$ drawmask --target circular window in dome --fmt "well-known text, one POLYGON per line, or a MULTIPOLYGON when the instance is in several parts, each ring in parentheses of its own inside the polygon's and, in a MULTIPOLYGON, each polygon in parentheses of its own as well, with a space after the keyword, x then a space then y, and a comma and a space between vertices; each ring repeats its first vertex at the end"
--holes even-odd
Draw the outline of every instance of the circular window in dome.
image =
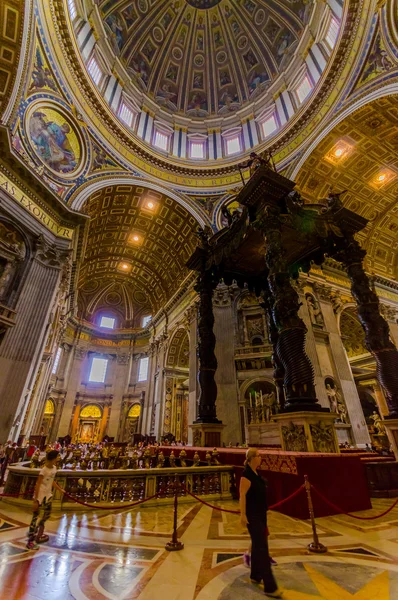
POLYGON ((213 7, 217 5, 222 1, 220 0, 186 0, 188 4, 194 8, 199 9, 208 9, 213 7))

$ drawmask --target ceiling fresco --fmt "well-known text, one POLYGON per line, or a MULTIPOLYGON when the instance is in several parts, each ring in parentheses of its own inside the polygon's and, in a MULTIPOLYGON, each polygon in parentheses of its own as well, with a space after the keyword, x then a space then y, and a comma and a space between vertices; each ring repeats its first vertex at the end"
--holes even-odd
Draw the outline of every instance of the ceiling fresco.
POLYGON ((365 105, 345 119, 326 136, 307 160, 296 178, 298 187, 306 199, 317 202, 328 195, 331 186, 338 192, 346 190, 342 198, 345 206, 369 220, 367 227, 358 236, 367 251, 367 270, 392 278, 398 278, 398 95, 382 98, 365 105))
POLYGON ((185 263, 198 243, 196 233, 198 225, 194 217, 182 206, 170 198, 147 188, 129 185, 116 185, 101 190, 89 197, 82 210, 90 216, 84 257, 79 275, 79 315, 90 322, 100 309, 107 308, 120 313, 125 326, 139 326, 139 316, 145 314, 155 314, 171 297, 188 273, 185 263))
POLYGON ((226 115, 237 110, 263 93, 288 66, 315 5, 315 0, 278 0, 271 3, 264 0, 238 0, 234 3, 227 0, 187 0, 158 2, 146 0, 136 2, 107 0, 99 6, 105 30, 112 47, 137 85, 161 106, 172 112, 178 112, 198 118, 214 115, 226 115))

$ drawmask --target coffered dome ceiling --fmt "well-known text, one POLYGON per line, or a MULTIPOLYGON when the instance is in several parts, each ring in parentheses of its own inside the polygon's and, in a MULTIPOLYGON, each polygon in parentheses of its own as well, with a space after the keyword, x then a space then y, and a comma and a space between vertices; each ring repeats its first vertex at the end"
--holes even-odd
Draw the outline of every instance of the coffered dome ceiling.
POLYGON ((198 224, 193 216, 182 206, 169 197, 146 188, 130 185, 115 185, 101 190, 90 196, 82 210, 90 216, 83 260, 79 275, 79 315, 87 321, 92 321, 101 309, 119 314, 119 327, 140 327, 142 315, 154 315, 171 297, 188 274, 185 264, 197 244, 196 232, 198 224))
POLYGON ((160 106, 173 113, 178 112, 194 118, 203 118, 216 115, 226 116, 261 96, 287 68, 297 50, 316 3, 315 0, 179 0, 138 0, 138 2, 106 0, 99 5, 105 31, 113 50, 136 85, 160 106))

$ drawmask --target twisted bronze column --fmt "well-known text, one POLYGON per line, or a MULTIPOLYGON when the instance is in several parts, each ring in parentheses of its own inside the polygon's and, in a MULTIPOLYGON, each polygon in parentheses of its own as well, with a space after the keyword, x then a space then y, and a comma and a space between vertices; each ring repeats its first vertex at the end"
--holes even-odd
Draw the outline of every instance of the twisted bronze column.
POLYGON ((284 388, 286 401, 283 412, 289 412, 323 410, 316 398, 313 367, 305 351, 305 337, 307 329, 298 312, 300 306, 299 297, 291 284, 288 266, 282 241, 280 210, 277 206, 265 206, 264 215, 257 221, 257 225, 265 235, 266 247, 265 260, 268 271, 268 282, 272 306, 271 310, 272 316, 278 335, 276 346, 276 356, 284 368, 284 388))
POLYGON ((285 373, 283 365, 278 356, 277 351, 277 346, 279 334, 272 315, 272 297, 267 284, 267 289, 263 291, 263 296, 264 302, 261 304, 265 311, 267 320, 268 338, 273 348, 272 360, 273 370, 273 378, 277 389, 279 409, 283 411, 285 404, 284 377, 285 373))
POLYGON ((215 285, 210 271, 204 271, 198 278, 197 284, 195 288, 199 295, 198 336, 198 349, 199 365, 198 378, 200 389, 198 415, 195 423, 221 423, 217 418, 216 410, 217 386, 215 380, 215 374, 217 367, 217 362, 215 351, 216 339, 213 330, 214 320, 212 300, 213 290, 215 285))
POLYGON ((351 290, 358 307, 358 316, 365 333, 365 341, 367 349, 372 353, 376 361, 376 375, 384 390, 390 418, 398 418, 398 351, 390 337, 388 324, 379 311, 379 301, 377 295, 371 288, 369 279, 363 268, 363 262, 366 252, 355 239, 352 235, 345 235, 344 240, 340 244, 340 248, 334 257, 343 263, 347 271, 348 276, 351 282, 351 290))

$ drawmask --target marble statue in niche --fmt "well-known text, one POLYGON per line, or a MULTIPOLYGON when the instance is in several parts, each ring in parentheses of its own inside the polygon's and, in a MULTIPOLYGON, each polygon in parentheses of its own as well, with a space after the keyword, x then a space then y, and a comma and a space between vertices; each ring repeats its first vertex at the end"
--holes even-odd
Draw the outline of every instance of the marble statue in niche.
POLYGON ((319 303, 315 299, 312 295, 308 294, 306 296, 306 300, 312 324, 323 327, 324 325, 324 321, 319 303))
POLYGON ((13 229, 11 225, 0 222, 0 302, 7 302, 14 277, 18 270, 26 255, 26 247, 19 233, 13 229))
POLYGON ((328 398, 330 406, 330 411, 336 414, 339 421, 346 424, 348 420, 347 414, 347 410, 342 396, 340 392, 334 382, 330 377, 325 383, 326 391, 328 398))
POLYGON ((385 433, 385 427, 383 421, 378 413, 379 412, 374 411, 372 415, 370 417, 373 421, 373 425, 375 429, 377 434, 381 435, 385 433))

